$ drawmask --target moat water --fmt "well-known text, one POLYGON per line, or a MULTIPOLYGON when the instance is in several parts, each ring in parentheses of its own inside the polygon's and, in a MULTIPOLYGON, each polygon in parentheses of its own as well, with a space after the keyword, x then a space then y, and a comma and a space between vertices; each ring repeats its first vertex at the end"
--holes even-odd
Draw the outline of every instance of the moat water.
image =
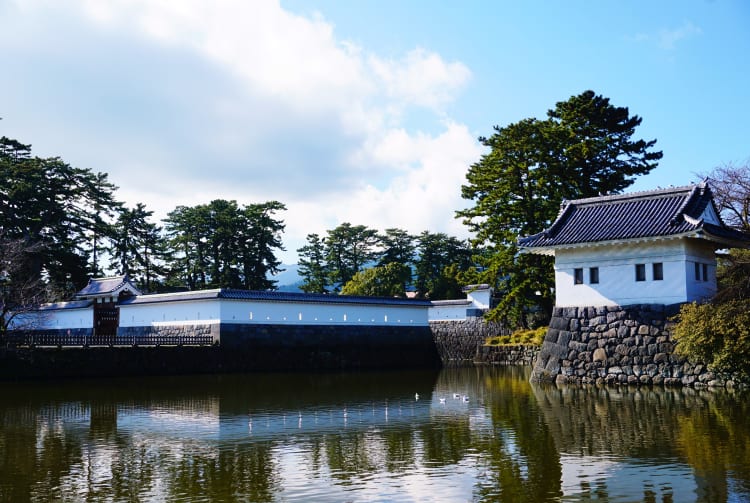
POLYGON ((744 393, 685 389, 555 387, 528 384, 528 368, 458 368, 432 372, 387 372, 324 374, 262 374, 111 379, 0 384, 0 501, 164 501, 168 502, 235 501, 431 501, 584 502, 750 502, 750 397, 744 393))

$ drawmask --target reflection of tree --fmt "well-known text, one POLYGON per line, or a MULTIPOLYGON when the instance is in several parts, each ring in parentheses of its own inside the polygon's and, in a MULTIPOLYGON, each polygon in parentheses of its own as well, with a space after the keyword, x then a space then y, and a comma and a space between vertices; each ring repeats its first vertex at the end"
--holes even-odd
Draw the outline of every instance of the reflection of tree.
POLYGON ((392 473, 404 472, 411 468, 415 465, 416 458, 413 433, 410 428, 399 428, 397 429, 387 429, 382 433, 383 441, 385 445, 385 468, 392 473))
POLYGON ((750 494, 750 405, 747 401, 722 393, 697 395, 693 405, 678 418, 678 438, 686 458, 694 469, 699 485, 699 501, 728 501, 728 479, 732 478, 743 494, 750 494))
POLYGON ((561 468, 559 454, 551 432, 526 381, 507 373, 486 376, 485 381, 485 404, 492 418, 493 434, 484 436, 479 439, 478 451, 486 453, 490 468, 487 482, 483 482, 476 490, 480 499, 499 499, 503 501, 526 502, 546 501, 561 496, 561 468))
POLYGON ((443 421, 439 426, 431 424, 420 427, 420 434, 424 442, 424 460, 434 466, 443 466, 455 464, 463 459, 472 446, 472 436, 469 422, 466 416, 449 421, 443 421))
POLYGON ((367 436, 363 433, 347 433, 332 435, 327 435, 325 439, 325 447, 329 469, 333 478, 345 481, 361 477, 374 472, 377 467, 377 462, 373 458, 367 436))
POLYGON ((61 492, 65 478, 70 476, 73 467, 80 464, 82 459, 82 446, 77 435, 71 434, 63 428, 59 428, 60 422, 54 417, 45 417, 38 415, 36 410, 27 408, 11 410, 0 408, 0 452, 0 501, 57 500, 64 499, 61 492))

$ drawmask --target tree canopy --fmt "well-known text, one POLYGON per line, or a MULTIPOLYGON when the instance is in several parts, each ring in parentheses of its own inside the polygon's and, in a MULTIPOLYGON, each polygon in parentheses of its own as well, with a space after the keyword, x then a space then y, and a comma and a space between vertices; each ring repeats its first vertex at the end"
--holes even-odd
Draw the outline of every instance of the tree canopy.
POLYGON ((619 192, 631 185, 637 176, 650 172, 662 156, 662 152, 653 150, 656 140, 634 139, 635 131, 643 120, 636 115, 631 116, 627 107, 618 107, 610 104, 610 100, 589 90, 556 104, 554 109, 549 110, 545 119, 528 118, 503 127, 495 126, 493 136, 478 139, 489 149, 467 172, 467 183, 461 187, 462 197, 473 202, 471 207, 456 213, 475 235, 474 245, 488 248, 492 252, 484 258, 482 281, 492 284, 503 299, 491 316, 519 325, 527 325, 523 314, 534 308, 540 308, 547 313, 551 311, 553 278, 551 261, 546 257, 518 254, 517 237, 541 232, 555 219, 563 200, 587 197, 619 192))
POLYGON ((275 257, 274 250, 282 250, 281 233, 284 228, 283 222, 275 217, 276 212, 286 210, 285 206, 277 201, 240 206, 233 200, 217 199, 209 203, 191 207, 179 206, 169 213, 164 222, 171 254, 166 266, 169 272, 168 284, 191 289, 226 287, 260 290, 272 288, 276 283, 267 277, 279 272, 280 261, 275 257))
POLYGON ((301 290, 308 292, 337 292, 361 295, 376 295, 367 292, 378 291, 377 295, 402 295, 412 287, 418 296, 435 300, 461 296, 459 277, 473 268, 472 251, 468 243, 443 233, 433 233, 425 231, 416 237, 401 229, 389 228, 382 234, 365 226, 345 223, 329 231, 324 238, 315 233, 307 235, 307 244, 297 250, 299 254, 300 274, 303 279, 301 290))

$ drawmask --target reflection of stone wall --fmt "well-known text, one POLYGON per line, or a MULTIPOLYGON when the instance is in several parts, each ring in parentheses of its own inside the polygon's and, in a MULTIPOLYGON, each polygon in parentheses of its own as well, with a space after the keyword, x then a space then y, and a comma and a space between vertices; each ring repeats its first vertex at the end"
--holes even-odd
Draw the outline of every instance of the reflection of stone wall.
POLYGON ((473 362, 478 353, 478 349, 485 344, 486 338, 501 335, 507 335, 511 332, 499 323, 486 321, 481 317, 469 317, 463 320, 431 321, 429 325, 439 354, 443 363, 469 363, 473 362))
POLYGON ((532 384, 532 390, 560 451, 567 452, 584 452, 588 455, 594 456, 605 453, 621 456, 656 457, 677 455, 680 418, 689 416, 691 408, 704 409, 713 398, 711 392, 681 388, 582 387, 578 386, 548 386, 532 384))
POLYGON ((671 333, 673 322, 669 319, 677 313, 678 306, 646 305, 600 307, 555 307, 548 330, 532 374, 532 381, 546 381, 606 384, 643 384, 701 386, 729 386, 735 383, 714 374, 701 364, 692 364, 674 353, 675 345, 671 333))
POLYGON ((490 346, 484 345, 479 347, 474 363, 481 364, 508 365, 521 365, 532 366, 540 350, 538 346, 519 345, 507 346, 490 346))

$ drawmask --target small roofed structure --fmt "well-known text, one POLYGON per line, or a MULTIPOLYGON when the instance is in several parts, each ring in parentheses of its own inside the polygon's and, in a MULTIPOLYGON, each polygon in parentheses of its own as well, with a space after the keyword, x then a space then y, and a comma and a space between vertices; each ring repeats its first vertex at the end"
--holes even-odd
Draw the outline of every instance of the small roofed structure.
POLYGON ((114 276, 101 278, 91 278, 86 286, 74 295, 74 300, 81 300, 94 299, 102 303, 106 299, 111 302, 115 302, 119 297, 128 297, 141 295, 141 293, 131 281, 127 275, 114 276))
POLYGON ((716 291, 716 249, 750 248, 750 236, 726 226, 721 219, 708 183, 704 182, 695 185, 618 195, 564 201, 559 215, 549 228, 538 234, 520 238, 518 242, 522 252, 555 256, 556 306, 592 306, 646 304, 674 304, 710 298, 716 291))
POLYGON ((116 335, 119 327, 119 311, 118 304, 125 299, 141 295, 140 291, 136 288, 127 275, 99 278, 91 278, 86 286, 73 297, 77 301, 91 300, 93 304, 93 335, 116 335))

